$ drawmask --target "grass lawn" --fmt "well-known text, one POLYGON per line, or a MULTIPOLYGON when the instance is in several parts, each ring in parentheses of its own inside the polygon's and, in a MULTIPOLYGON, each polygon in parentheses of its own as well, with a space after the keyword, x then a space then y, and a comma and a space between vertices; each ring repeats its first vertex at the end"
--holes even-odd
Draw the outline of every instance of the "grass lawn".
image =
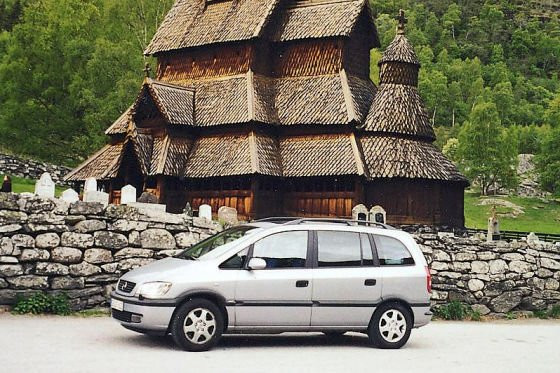
MULTIPOLYGON (((12 176, 12 191, 15 193, 22 193, 27 192, 34 193, 35 187, 35 180, 26 179, 12 176)), ((55 196, 60 196, 65 189, 56 185, 55 192, 55 196)), ((4 176, 4 175, 0 173, 0 185, 2 181, 4 176)))
POLYGON ((510 216, 503 216, 500 214, 511 214, 515 208, 504 206, 496 206, 496 210, 499 215, 500 229, 511 231, 518 231, 548 233, 560 234, 560 202, 552 199, 546 200, 538 198, 527 198, 515 196, 499 196, 481 197, 478 193, 468 192, 465 195, 465 209, 466 227, 471 228, 487 229, 487 220, 491 212, 492 205, 481 205, 480 203, 488 198, 501 200, 512 203, 519 207, 522 211, 516 217, 510 216))

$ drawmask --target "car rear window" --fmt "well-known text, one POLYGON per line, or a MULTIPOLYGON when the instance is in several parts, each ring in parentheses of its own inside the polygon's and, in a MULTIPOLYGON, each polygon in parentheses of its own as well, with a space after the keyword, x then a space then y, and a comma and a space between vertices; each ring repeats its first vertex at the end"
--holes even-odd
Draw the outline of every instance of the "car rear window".
POLYGON ((407 265, 412 265, 415 263, 409 251, 403 243, 395 238, 384 236, 375 236, 377 252, 378 254, 380 265, 390 266, 407 265))

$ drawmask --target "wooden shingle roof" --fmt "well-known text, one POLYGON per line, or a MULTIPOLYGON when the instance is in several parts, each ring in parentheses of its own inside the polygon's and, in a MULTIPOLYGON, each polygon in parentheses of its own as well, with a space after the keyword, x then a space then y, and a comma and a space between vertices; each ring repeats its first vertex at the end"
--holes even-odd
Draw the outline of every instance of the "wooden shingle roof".
POLYGON ((255 174, 262 174, 276 176, 281 176, 281 168, 276 141, 267 136, 251 133, 247 135, 235 135, 202 137, 196 140, 184 171, 184 176, 190 178, 201 178, 255 174))
POLYGON ((165 83, 147 78, 143 85, 140 93, 136 101, 132 107, 132 112, 135 113, 141 106, 146 104, 150 100, 156 104, 158 110, 167 123, 178 125, 194 125, 194 90, 191 88, 165 83))
POLYGON ((381 84, 371 106, 371 109, 365 121, 365 128, 367 131, 415 136, 435 140, 435 134, 429 118, 417 88, 412 86, 399 84, 381 84))
POLYGON ((371 47, 379 46, 378 36, 367 0, 223 0, 219 1, 193 0, 178 0, 169 12, 144 53, 148 55, 211 44, 241 41, 262 37, 276 41, 288 41, 301 39, 349 36, 362 15, 369 18, 368 24, 371 29, 369 42, 371 47))
POLYGON ((327 176, 344 175, 363 175, 365 170, 361 155, 358 149, 354 135, 342 134, 336 134, 332 135, 322 135, 291 137, 280 140, 280 151, 282 158, 283 176, 290 177, 327 176))
POLYGON ((390 62, 400 62, 407 63, 415 65, 420 66, 420 63, 416 54, 413 47, 405 35, 398 33, 391 43, 389 45, 384 52, 382 57, 379 62, 379 64, 390 62))
POLYGON ((376 136, 366 135, 360 139, 370 179, 383 178, 402 178, 427 179, 468 183, 465 177, 460 173, 455 165, 450 161, 432 144, 428 142, 389 136, 376 136))
POLYGON ((131 120, 132 106, 131 106, 105 131, 105 135, 111 135, 124 134, 127 132, 130 121, 131 120))
POLYGON ((118 171, 119 162, 123 147, 123 143, 120 143, 112 145, 107 145, 100 150, 64 177, 64 181, 82 181, 90 177, 93 177, 99 180, 105 180, 115 177, 118 171))
POLYGON ((288 5, 282 9, 271 34, 271 39, 275 41, 287 41, 314 38, 323 38, 332 37, 349 36, 358 22, 359 17, 363 15, 370 18, 369 24, 371 29, 369 34, 370 38, 369 42, 371 48, 379 46, 379 42, 376 29, 371 14, 367 0, 296 0, 291 2, 287 1, 288 5))
POLYGON ((186 166, 190 151, 194 142, 191 139, 166 135, 163 137, 158 137, 154 139, 152 155, 151 156, 150 168, 149 175, 161 175, 181 177, 186 166))
POLYGON ((206 0, 177 0, 163 22, 145 51, 147 55, 173 50, 199 46, 208 44, 247 40, 260 36, 273 11, 277 6, 280 0, 236 0, 207 2, 206 0))

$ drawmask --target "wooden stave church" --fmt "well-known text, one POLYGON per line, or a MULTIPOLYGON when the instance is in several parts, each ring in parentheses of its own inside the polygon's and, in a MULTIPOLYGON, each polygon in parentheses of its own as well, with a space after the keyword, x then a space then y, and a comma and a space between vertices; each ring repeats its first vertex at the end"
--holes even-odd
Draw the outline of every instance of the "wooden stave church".
POLYGON ((180 211, 188 201, 195 210, 203 203, 211 205, 214 212, 221 206, 235 207, 242 218, 251 219, 269 216, 307 216, 350 217, 353 206, 359 204, 384 206, 389 223, 464 226, 463 197, 467 181, 433 144, 435 135, 417 88, 420 65, 412 47, 406 38, 402 19, 395 39, 386 50, 380 62, 380 87, 376 87, 369 77, 370 48, 380 47, 368 0, 177 0, 145 52, 157 58, 158 66, 155 79, 146 78, 135 102, 106 132, 110 139, 108 144, 67 176, 68 181, 80 182, 94 176, 109 191, 113 203, 119 203, 119 189, 128 184, 136 186, 138 192, 151 191, 173 212, 180 211))

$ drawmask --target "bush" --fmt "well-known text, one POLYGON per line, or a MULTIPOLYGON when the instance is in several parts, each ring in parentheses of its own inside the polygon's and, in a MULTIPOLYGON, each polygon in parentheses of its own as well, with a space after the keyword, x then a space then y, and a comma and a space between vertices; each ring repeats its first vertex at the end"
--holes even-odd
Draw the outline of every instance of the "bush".
POLYGON ((66 294, 49 295, 42 293, 37 293, 28 297, 20 297, 16 300, 16 304, 13 308, 13 313, 18 314, 46 314, 67 315, 71 313, 70 305, 66 294))
POLYGON ((547 311, 543 310, 537 311, 533 311, 533 316, 540 319, 548 319, 550 318, 555 319, 559 319, 560 317, 560 305, 556 305, 547 311))
POLYGON ((458 301, 451 301, 450 303, 434 307, 433 311, 435 317, 439 319, 450 320, 463 320, 469 317, 473 320, 478 321, 481 317, 480 313, 472 310, 471 307, 458 301))

